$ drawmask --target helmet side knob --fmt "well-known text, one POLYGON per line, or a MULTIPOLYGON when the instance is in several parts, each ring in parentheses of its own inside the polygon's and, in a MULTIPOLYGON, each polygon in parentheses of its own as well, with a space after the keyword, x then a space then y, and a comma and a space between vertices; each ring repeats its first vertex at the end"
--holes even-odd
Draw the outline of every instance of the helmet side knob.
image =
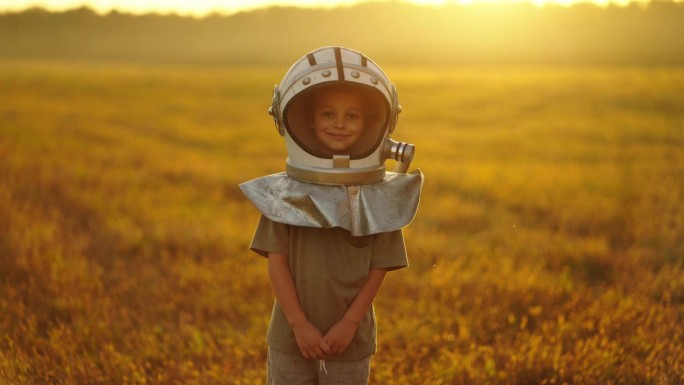
POLYGON ((275 125, 276 129, 280 135, 280 136, 284 136, 285 130, 283 123, 282 118, 280 111, 280 96, 279 92, 280 92, 278 85, 276 84, 274 88, 272 99, 272 103, 268 110, 269 115, 273 118, 275 125))
POLYGON ((395 159, 397 162, 393 171, 400 173, 406 173, 413 159, 415 152, 415 145, 404 142, 399 142, 389 138, 385 142, 383 154, 385 159, 395 159))

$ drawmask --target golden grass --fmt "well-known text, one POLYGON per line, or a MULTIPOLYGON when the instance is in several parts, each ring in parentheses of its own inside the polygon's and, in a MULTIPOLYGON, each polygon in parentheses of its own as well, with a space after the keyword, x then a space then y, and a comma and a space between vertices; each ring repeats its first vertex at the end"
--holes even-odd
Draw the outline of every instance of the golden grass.
MULTIPOLYGON (((387 68, 399 90, 404 111, 395 138, 417 144, 416 165, 427 175, 418 216, 406 232, 412 267, 389 276, 377 301, 380 349, 373 362, 372 384, 680 384, 684 377, 684 68, 474 68, 438 69, 387 68)), ((285 151, 266 112, 272 88, 285 69, 206 68, 2 61, 0 69, 0 384, 264 384, 265 336, 272 298, 263 260, 246 250, 258 215, 238 190, 237 183, 283 169, 285 151)))

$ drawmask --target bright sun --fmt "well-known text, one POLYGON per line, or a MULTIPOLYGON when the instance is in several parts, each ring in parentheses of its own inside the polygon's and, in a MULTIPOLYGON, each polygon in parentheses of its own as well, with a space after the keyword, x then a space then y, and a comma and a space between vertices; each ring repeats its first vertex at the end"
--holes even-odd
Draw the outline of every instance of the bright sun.
MULTIPOLYGON (((0 5, 0 11, 17 11, 31 7, 37 6, 55 11, 76 8, 85 5, 99 12, 105 13, 115 9, 123 12, 142 13, 148 12, 175 13, 186 15, 201 16, 213 12, 230 13, 273 5, 286 5, 312 7, 327 7, 351 5, 368 0, 230 0, 147 0, 143 1, 137 0, 3 0, 0 5)), ((536 5, 551 3, 569 5, 583 0, 408 0, 408 2, 421 5, 432 5, 437 6, 449 3, 467 5, 477 3, 484 3, 528 1, 536 5)), ((631 0, 591 0, 595 3, 604 5, 610 3, 623 4, 631 0)))

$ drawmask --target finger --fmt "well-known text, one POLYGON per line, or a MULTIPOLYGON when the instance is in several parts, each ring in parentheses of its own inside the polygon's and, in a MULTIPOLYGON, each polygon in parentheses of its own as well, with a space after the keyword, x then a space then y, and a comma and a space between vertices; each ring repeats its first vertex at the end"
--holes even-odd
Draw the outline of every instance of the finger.
POLYGON ((325 340, 321 340, 319 347, 325 354, 329 354, 331 351, 331 347, 325 340))
POLYGON ((318 348, 316 354, 317 352, 317 358, 322 359, 323 359, 327 358, 328 354, 328 353, 323 351, 322 349, 318 348))

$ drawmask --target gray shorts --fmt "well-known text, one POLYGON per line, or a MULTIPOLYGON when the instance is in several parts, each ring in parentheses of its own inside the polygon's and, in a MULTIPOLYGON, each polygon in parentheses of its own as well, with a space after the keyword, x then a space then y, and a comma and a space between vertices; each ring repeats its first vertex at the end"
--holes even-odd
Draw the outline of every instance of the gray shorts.
POLYGON ((267 385, 367 385, 369 376, 371 355, 358 361, 338 361, 306 360, 300 355, 286 354, 269 348, 267 364, 267 385))

